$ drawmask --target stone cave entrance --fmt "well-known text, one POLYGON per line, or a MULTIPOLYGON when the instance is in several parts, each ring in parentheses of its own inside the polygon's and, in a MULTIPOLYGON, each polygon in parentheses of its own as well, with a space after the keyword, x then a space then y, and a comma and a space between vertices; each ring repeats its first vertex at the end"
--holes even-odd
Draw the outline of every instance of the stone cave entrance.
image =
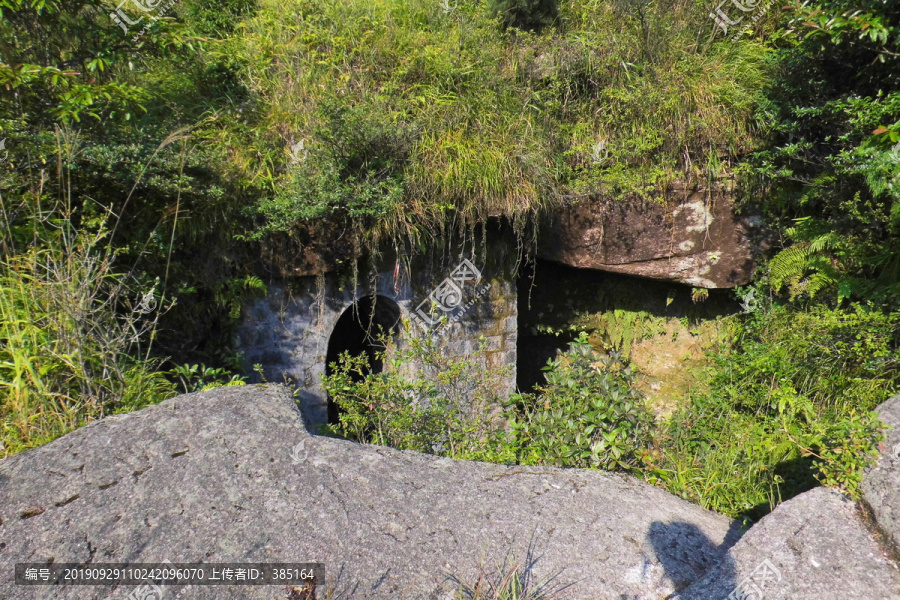
MULTIPOLYGON (((326 375, 331 375, 334 371, 332 364, 338 362, 340 356, 347 351, 352 356, 365 355, 368 361, 368 369, 362 374, 354 374, 354 379, 361 380, 366 374, 383 372, 383 362, 377 355, 385 350, 385 344, 379 339, 386 335, 393 338, 400 332, 401 312, 399 305, 391 299, 380 295, 371 295, 360 298, 344 311, 339 318, 329 338, 326 359, 326 375)), ((327 406, 329 424, 337 424, 339 417, 339 408, 329 396, 327 406)))

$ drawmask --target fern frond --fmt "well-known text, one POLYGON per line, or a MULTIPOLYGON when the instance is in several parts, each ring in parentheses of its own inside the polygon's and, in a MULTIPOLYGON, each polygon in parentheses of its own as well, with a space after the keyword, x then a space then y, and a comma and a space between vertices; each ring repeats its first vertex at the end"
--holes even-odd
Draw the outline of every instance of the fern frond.
POLYGON ((803 276, 807 270, 809 259, 809 243, 799 243, 785 249, 780 252, 770 261, 769 266, 770 275, 774 289, 778 290, 789 280, 793 278, 795 279, 803 276))
MULTIPOLYGON (((820 271, 813 274, 805 280, 802 291, 808 294, 809 297, 812 298, 821 291, 835 284, 837 280, 820 271)), ((793 293, 792 297, 796 295, 793 293)))
POLYGON ((809 251, 811 255, 832 249, 837 246, 841 238, 837 233, 832 231, 817 237, 809 243, 809 251))
POLYGON ((243 280, 243 285, 245 289, 250 290, 257 291, 263 294, 267 292, 267 287, 265 283, 258 277, 253 275, 249 275, 243 280))

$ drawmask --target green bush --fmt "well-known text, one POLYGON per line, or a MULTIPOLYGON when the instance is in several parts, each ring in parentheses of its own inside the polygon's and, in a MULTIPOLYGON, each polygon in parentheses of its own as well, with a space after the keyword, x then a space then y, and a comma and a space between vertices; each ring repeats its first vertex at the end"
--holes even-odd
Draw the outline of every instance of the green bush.
POLYGON ((882 425, 871 411, 896 389, 900 372, 897 329, 898 316, 856 304, 845 310, 815 305, 806 310, 782 305, 761 305, 756 312, 736 322, 736 338, 717 352, 707 390, 696 393, 671 419, 659 439, 660 450, 645 470, 647 479, 706 507, 731 516, 761 517, 778 503, 820 483, 838 487, 857 497, 862 471, 877 455, 882 425))
POLYGON ((760 104, 759 120, 765 124, 765 141, 742 168, 750 176, 742 187, 748 201, 781 229, 792 245, 777 255, 770 265, 775 287, 786 286, 792 298, 805 301, 812 298, 840 304, 849 298, 896 307, 900 291, 900 156, 896 145, 900 140, 900 94, 897 89, 900 67, 896 52, 900 38, 900 15, 890 4, 879 0, 812 0, 785 7, 786 27, 773 40, 776 79, 766 92, 767 102, 760 104))
POLYGON ((649 442, 652 420, 640 393, 632 387, 634 375, 618 354, 598 356, 583 333, 563 357, 548 364, 547 385, 536 394, 514 395, 504 404, 493 384, 507 369, 482 370, 483 345, 469 358, 445 357, 435 339, 411 339, 401 348, 388 344, 391 368, 382 373, 368 374, 365 356, 343 356, 332 374, 323 378, 325 389, 341 411, 339 424, 331 428, 334 433, 353 440, 466 459, 511 463, 618 469, 636 468, 649 442))
POLYGON ((506 462, 513 458, 505 447, 506 434, 501 400, 495 383, 509 374, 509 368, 484 369, 485 347, 482 340, 470 357, 446 357, 438 338, 411 338, 398 345, 385 339, 384 359, 389 366, 381 373, 368 374, 367 357, 345 355, 332 365, 333 372, 322 379, 331 400, 339 407, 339 423, 330 427, 331 432, 358 442, 387 445, 397 448, 466 459, 506 462))
POLYGON ((866 305, 855 303, 843 310, 815 304, 804 310, 778 304, 760 310, 742 322, 736 332, 730 351, 718 357, 719 375, 716 386, 728 400, 748 411, 775 415, 791 408, 823 414, 845 414, 848 409, 872 410, 900 383, 900 326, 900 312, 886 313, 866 305))
POLYGON ((563 467, 590 467, 608 469, 631 469, 640 466, 642 451, 649 447, 652 419, 641 393, 634 388, 634 374, 618 353, 598 355, 589 342, 586 333, 582 333, 570 346, 568 352, 545 367, 547 383, 534 394, 518 396, 512 400, 518 403, 521 415, 511 420, 514 436, 512 445, 521 464, 548 464, 563 467))
POLYGON ((156 314, 147 315, 137 306, 141 298, 140 281, 112 270, 115 258, 105 243, 109 233, 102 221, 96 229, 75 229, 70 208, 34 214, 28 207, 0 207, 0 223, 9 235, 3 237, 4 254, 0 262, 0 438, 7 453, 13 453, 44 443, 92 420, 123 410, 133 410, 174 395, 174 388, 159 370, 159 361, 148 358, 149 347, 156 324, 156 314), (15 239, 29 231, 26 241, 15 239))

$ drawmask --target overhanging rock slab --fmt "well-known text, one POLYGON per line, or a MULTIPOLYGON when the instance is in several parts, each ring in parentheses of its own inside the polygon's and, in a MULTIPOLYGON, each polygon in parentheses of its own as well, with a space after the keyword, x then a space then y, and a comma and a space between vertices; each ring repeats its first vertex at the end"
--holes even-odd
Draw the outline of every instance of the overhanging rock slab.
POLYGON ((756 218, 740 219, 735 216, 732 197, 721 193, 679 190, 674 194, 681 199, 666 204, 635 200, 584 199, 558 210, 542 225, 538 251, 538 257, 579 268, 600 270, 680 283, 703 288, 731 288, 749 283, 756 266, 752 249, 762 245, 763 229, 756 218))

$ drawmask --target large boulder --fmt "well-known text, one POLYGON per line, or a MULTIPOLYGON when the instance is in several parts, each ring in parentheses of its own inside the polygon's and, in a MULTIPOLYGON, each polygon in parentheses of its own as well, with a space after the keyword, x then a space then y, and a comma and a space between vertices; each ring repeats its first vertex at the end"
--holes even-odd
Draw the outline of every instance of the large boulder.
POLYGON ((896 553, 900 548, 900 395, 896 395, 883 403, 876 409, 882 421, 888 426, 885 432, 885 439, 882 444, 882 452, 876 463, 867 472, 862 483, 863 499, 871 512, 878 527, 884 534, 896 553))
POLYGON ((706 576, 679 595, 680 600, 900 600, 900 574, 875 537, 867 528, 856 504, 837 492, 824 488, 816 488, 782 504, 750 529, 730 551, 728 557, 706 576))
MULTIPOLYGON (((15 586, 12 563, 205 562, 323 562, 336 598, 447 598, 448 574, 474 582, 481 567, 490 572, 508 556, 533 563, 533 575, 570 586, 568 598, 657 600, 683 589, 721 561, 739 531, 734 522, 627 476, 594 471, 514 467, 451 460, 309 435, 290 393, 278 386, 227 387, 175 398, 133 414, 106 418, 46 445, 0 462, 0 556, 5 564, 0 575, 0 598, 127 598, 135 588, 15 586)), ((284 588, 197 586, 184 590, 183 598, 300 598, 284 588)))
POLYGON ((541 229, 538 257, 575 267, 601 270, 681 283, 704 288, 731 288, 749 283, 755 268, 752 239, 763 236, 764 232, 758 220, 750 219, 739 220, 734 214, 732 198, 728 195, 711 193, 704 190, 688 192, 681 190, 673 195, 678 198, 666 203, 621 200, 583 199, 555 212, 541 229))

